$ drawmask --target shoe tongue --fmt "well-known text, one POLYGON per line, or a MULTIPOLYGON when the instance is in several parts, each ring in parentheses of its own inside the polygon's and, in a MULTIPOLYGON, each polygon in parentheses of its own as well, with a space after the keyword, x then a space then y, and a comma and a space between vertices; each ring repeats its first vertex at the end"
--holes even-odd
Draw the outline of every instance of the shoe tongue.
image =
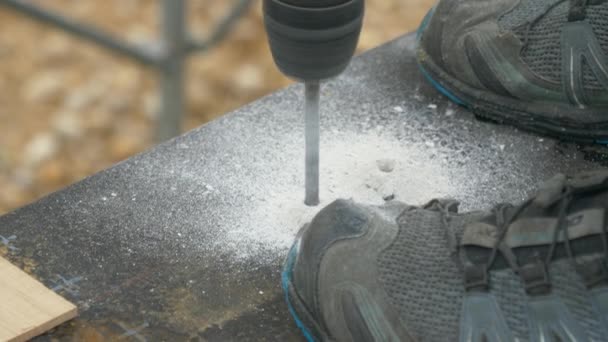
POLYGON ((575 191, 587 191, 600 186, 604 185, 608 179, 608 170, 597 170, 589 172, 582 173, 573 178, 568 180, 568 184, 573 187, 575 191))
MULTIPOLYGON (((557 218, 547 212, 551 207, 564 198, 564 192, 567 187, 572 193, 582 195, 594 191, 608 188, 608 170, 597 170, 578 174, 574 177, 569 178, 562 174, 558 174, 541 184, 538 191, 531 204, 515 221, 510 223, 508 232, 505 239, 511 247, 518 247, 528 245, 543 245, 551 242, 557 218), (532 234, 536 240, 529 238, 532 234), (535 244, 529 241, 538 240, 535 244)), ((510 217, 519 208, 511 206, 498 205, 492 214, 477 222, 472 223, 466 226, 461 243, 463 245, 474 245, 489 248, 493 247, 498 236, 501 223, 497 216, 501 208, 505 209, 502 214, 503 219, 510 217)), ((587 208, 584 214, 579 217, 579 228, 573 228, 572 234, 576 235, 575 230, 581 230, 583 235, 590 232, 594 234, 601 233, 604 222, 604 210, 602 206, 595 208, 587 208)))
POLYGON ((537 205, 543 208, 547 208, 554 204, 559 200, 562 195, 564 187, 566 184, 566 176, 562 174, 557 174, 552 178, 546 181, 541 185, 533 202, 537 205))
POLYGON ((566 186, 572 189, 574 193, 581 193, 594 190, 597 188, 608 186, 608 170, 597 170, 588 172, 581 173, 574 177, 568 179, 564 174, 558 174, 541 185, 533 202, 540 207, 545 209, 551 206, 561 199, 566 186))

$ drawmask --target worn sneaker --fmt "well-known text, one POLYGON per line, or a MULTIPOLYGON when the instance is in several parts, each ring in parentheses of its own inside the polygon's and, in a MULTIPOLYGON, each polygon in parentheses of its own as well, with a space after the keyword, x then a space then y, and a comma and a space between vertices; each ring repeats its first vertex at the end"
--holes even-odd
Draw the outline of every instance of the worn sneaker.
POLYGON ((608 142, 608 0, 441 0, 425 19, 419 30, 418 60, 423 72, 433 85, 455 102, 467 107, 478 116, 514 125, 520 128, 571 140, 591 142, 608 142))
POLYGON ((380 207, 364 206, 348 201, 337 201, 322 210, 300 233, 289 254, 283 274, 283 285, 291 313, 309 341, 469 341, 473 342, 524 341, 608 341, 608 234, 606 228, 608 201, 608 172, 582 175, 571 179, 559 176, 546 183, 536 195, 519 206, 499 205, 490 212, 457 214, 457 202, 434 200, 422 208, 393 203, 380 207))

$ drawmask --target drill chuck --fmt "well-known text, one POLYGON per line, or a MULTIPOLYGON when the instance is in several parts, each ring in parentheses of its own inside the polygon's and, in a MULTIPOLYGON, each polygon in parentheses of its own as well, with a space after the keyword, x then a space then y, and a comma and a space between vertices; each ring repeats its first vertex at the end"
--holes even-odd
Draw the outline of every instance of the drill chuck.
POLYGON ((305 81, 314 80, 324 80, 339 75, 348 65, 355 51, 362 26, 364 11, 364 0, 264 0, 264 20, 271 50, 274 60, 279 69, 286 75, 297 80, 305 81))

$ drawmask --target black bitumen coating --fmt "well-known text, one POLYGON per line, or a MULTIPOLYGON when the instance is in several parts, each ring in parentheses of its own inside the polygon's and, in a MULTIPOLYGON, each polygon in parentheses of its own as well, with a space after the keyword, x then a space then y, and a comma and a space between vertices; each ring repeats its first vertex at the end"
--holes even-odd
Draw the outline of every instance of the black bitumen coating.
MULTIPOLYGON (((251 239, 239 244, 234 237, 227 240, 232 224, 255 207, 263 207, 267 197, 283 189, 302 193, 303 149, 301 106, 302 86, 293 86, 242 108, 213 122, 0 218, 0 253, 76 304, 81 312, 79 318, 54 330, 38 340, 114 340, 120 336, 134 340, 273 341, 302 340, 288 313, 280 289, 280 267, 288 247, 283 243, 272 249, 266 245, 249 246, 251 239)), ((476 120, 473 115, 451 104, 424 80, 414 61, 415 39, 410 34, 357 58, 346 73, 323 89, 323 134, 321 149, 330 148, 340 134, 368 137, 371 132, 406 149, 414 149, 435 165, 442 165, 449 184, 436 190, 445 195, 462 199, 464 209, 486 208, 497 202, 521 200, 539 181, 558 172, 570 173, 607 164, 604 147, 583 147, 532 135, 511 128, 476 120)), ((403 177, 397 199, 420 178, 403 177)), ((418 165, 411 155, 402 155, 410 167, 407 174, 416 175, 418 165)), ((286 227, 283 233, 292 236, 299 227, 286 227)), ((421 198, 402 197, 419 202, 429 199, 421 198)), ((418 186, 416 194, 425 191, 418 186)))

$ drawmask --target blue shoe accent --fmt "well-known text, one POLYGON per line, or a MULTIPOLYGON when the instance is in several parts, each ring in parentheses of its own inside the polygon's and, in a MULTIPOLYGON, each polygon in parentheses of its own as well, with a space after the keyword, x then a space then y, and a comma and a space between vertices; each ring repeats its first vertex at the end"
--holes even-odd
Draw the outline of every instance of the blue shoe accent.
MULTIPOLYGON (((427 80, 441 93, 447 97, 453 102, 459 105, 464 107, 468 107, 467 103, 462 100, 448 90, 444 87, 438 82, 434 80, 428 72, 418 63, 420 69, 427 80)), ((417 31, 417 38, 418 42, 419 42, 423 32, 428 25, 432 16, 434 12, 435 8, 433 7, 426 15, 423 20, 417 31)))
POLYGON ((596 140, 596 143, 604 145, 608 145, 608 140, 596 140))
POLYGON ((287 259, 286 264, 282 273, 282 285, 289 311, 296 323, 296 324, 301 331, 308 342, 316 342, 311 333, 298 316, 289 299, 289 291, 288 291, 290 280, 292 276, 298 249, 298 241, 292 247, 289 252, 287 259))
POLYGON ((435 7, 433 7, 427 13, 423 19, 416 33, 417 40, 419 41, 425 28, 427 27, 429 23, 433 13, 434 13, 435 7))
POLYGON ((468 104, 452 93, 444 87, 438 82, 434 80, 428 72, 419 64, 419 68, 427 80, 441 93, 453 102, 457 104, 466 108, 468 108, 468 104))

